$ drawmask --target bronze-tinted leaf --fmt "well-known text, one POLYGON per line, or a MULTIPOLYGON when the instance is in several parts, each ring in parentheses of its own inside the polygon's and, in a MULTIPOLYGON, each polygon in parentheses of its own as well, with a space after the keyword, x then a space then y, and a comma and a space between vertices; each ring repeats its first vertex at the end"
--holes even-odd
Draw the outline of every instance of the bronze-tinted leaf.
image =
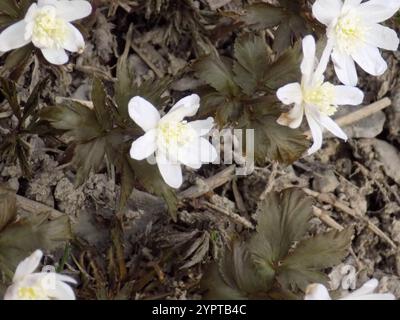
POLYGON ((17 214, 15 193, 12 191, 7 189, 0 186, 0 232, 10 223, 14 220, 16 219, 17 214))
POLYGON ((280 261, 288 254, 290 248, 295 241, 299 241, 307 231, 309 221, 312 215, 312 200, 301 191, 293 189, 289 189, 279 193, 273 192, 268 195, 266 199, 259 203, 256 215, 258 223, 257 228, 257 232, 252 238, 249 243, 249 249, 252 254, 252 258, 254 262, 258 267, 258 271, 263 277, 268 279, 274 276, 280 261))
POLYGON ((0 12, 1 12, 10 16, 14 17, 18 17, 19 15, 19 9, 16 1, 14 0, 1 0, 0 3, 0 12))
POLYGON ((7 55, 4 66, 2 72, 7 71, 9 72, 9 78, 12 80, 17 81, 20 77, 26 68, 32 54, 34 48, 32 44, 27 45, 12 51, 7 55))
POLYGON ((24 106, 23 112, 22 121, 24 121, 30 116, 34 114, 37 109, 39 102, 40 95, 47 83, 47 79, 43 79, 34 87, 27 101, 24 106))
POLYGON ((127 157, 136 179, 140 184, 142 184, 147 191, 163 197, 167 204, 169 213, 175 222, 177 218, 177 198, 175 193, 164 181, 161 176, 158 169, 156 165, 151 165, 146 161, 138 161, 131 159, 128 154, 127 157))
POLYGON ((91 172, 95 173, 98 172, 103 162, 106 150, 106 144, 107 140, 106 137, 101 137, 85 143, 79 144, 75 147, 73 162, 77 169, 76 182, 74 183, 78 186, 82 185, 88 178, 91 172))
POLYGON ((92 89, 91 96, 93 102, 94 110, 97 119, 103 130, 106 131, 112 129, 113 125, 108 106, 107 93, 103 83, 99 78, 95 77, 93 81, 93 85, 92 89))
POLYGON ((193 66, 196 73, 199 78, 207 83, 211 86, 216 90, 222 94, 229 97, 236 96, 240 94, 240 90, 234 80, 234 76, 232 70, 232 63, 229 59, 220 57, 216 55, 210 55, 199 59, 193 66))
POLYGON ((309 146, 309 142, 303 134, 301 130, 279 125, 277 120, 281 113, 280 109, 276 103, 275 97, 271 96, 266 96, 252 103, 245 109, 246 113, 240 120, 239 127, 243 129, 254 129, 255 149, 255 161, 261 165, 265 163, 266 159, 273 160, 286 164, 290 164, 299 159, 309 146))
POLYGON ((247 6, 245 9, 245 13, 241 19, 248 25, 261 29, 265 29, 273 27, 277 25, 285 18, 286 14, 283 8, 277 7, 270 4, 264 3, 258 3, 247 6))
POLYGON ((258 296, 260 296, 262 292, 267 292, 271 285, 271 283, 260 278, 257 273, 255 268, 250 258, 250 254, 247 249, 245 244, 235 241, 232 245, 232 250, 227 249, 219 264, 219 268, 213 267, 205 278, 202 285, 207 291, 205 298, 208 299, 246 299, 258 296))
POLYGON ((264 76, 264 83, 267 88, 272 90, 276 90, 285 85, 291 82, 298 81, 300 76, 300 71, 301 55, 300 46, 296 46, 287 50, 274 61, 268 68, 264 76))
POLYGON ((235 81, 242 89, 246 94, 251 96, 255 91, 264 78, 264 74, 268 66, 269 62, 267 51, 267 47, 264 37, 252 34, 244 34, 235 41, 235 52, 234 52, 236 60, 233 65, 233 71, 235 75, 235 81))
POLYGON ((283 260, 280 270, 279 278, 283 285, 293 287, 297 287, 304 290, 307 285, 316 281, 321 275, 319 270, 334 266, 340 263, 348 253, 349 246, 350 246, 353 234, 352 228, 348 228, 340 232, 335 230, 323 234, 319 234, 314 237, 301 241, 287 258, 283 260))
POLYGON ((1 92, 5 97, 8 101, 13 112, 16 117, 20 120, 22 116, 18 98, 17 93, 16 85, 15 82, 4 78, 0 78, 0 90, 1 92))
POLYGON ((30 215, 22 219, 16 223, 10 225, 0 233, 0 268, 13 272, 18 264, 20 262, 28 256, 34 251, 38 249, 47 250, 54 250, 64 245, 71 237, 69 219, 66 215, 49 221, 49 214, 41 213, 34 215, 30 215))
POLYGON ((54 128, 67 131, 69 135, 79 142, 85 142, 98 137, 103 133, 102 129, 98 122, 94 111, 83 105, 76 102, 71 102, 61 105, 44 108, 40 113, 40 118, 51 123, 54 128))

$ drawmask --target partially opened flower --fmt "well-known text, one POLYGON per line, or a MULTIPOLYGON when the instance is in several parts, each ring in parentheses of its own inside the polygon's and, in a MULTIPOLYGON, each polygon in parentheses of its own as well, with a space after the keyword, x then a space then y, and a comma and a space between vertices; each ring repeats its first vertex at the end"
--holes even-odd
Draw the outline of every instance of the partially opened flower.
POLYGON ((22 47, 32 42, 34 46, 40 49, 46 60, 53 64, 60 65, 68 62, 68 56, 65 50, 72 52, 82 52, 84 48, 85 44, 83 37, 79 30, 74 26, 70 22, 83 18, 91 14, 92 10, 91 4, 87 1, 79 0, 39 0, 37 3, 33 3, 29 8, 24 19, 6 28, 0 35, 0 51, 5 52, 22 47))
MULTIPOLYGON (((374 293, 379 283, 377 279, 371 279, 365 283, 362 287, 337 300, 394 300, 395 296, 390 293, 374 293)), ((329 293, 327 289, 324 285, 320 284, 312 284, 307 287, 306 291, 305 300, 332 300, 329 293)))
POLYGON ((75 296, 74 292, 68 283, 76 284, 76 282, 73 278, 53 272, 35 272, 39 265, 43 254, 41 250, 36 250, 33 254, 21 262, 16 269, 13 279, 13 283, 7 290, 4 297, 5 300, 75 300, 75 296))
POLYGON ((387 70, 387 63, 382 57, 378 48, 395 51, 398 47, 399 43, 399 39, 395 31, 379 24, 393 16, 397 12, 400 7, 400 0, 372 0, 364 2, 361 0, 345 0, 344 3, 340 0, 317 0, 313 6, 313 14, 319 21, 327 26, 328 45, 328 49, 332 52, 331 56, 334 63, 336 73, 341 82, 345 84, 355 86, 358 81, 355 62, 365 71, 370 74, 376 76, 382 75, 387 70))
POLYGON ((338 137, 347 141, 347 136, 337 124, 330 118, 337 110, 338 106, 343 105, 359 105, 363 100, 364 95, 362 91, 354 87, 341 85, 337 86, 328 82, 324 82, 324 74, 327 63, 327 56, 323 57, 318 65, 316 65, 316 45, 313 36, 308 36, 303 39, 303 60, 301 66, 302 78, 301 83, 291 83, 281 88, 277 92, 277 96, 280 101, 287 105, 294 104, 294 107, 287 113, 282 114, 278 121, 279 124, 288 126, 291 128, 298 128, 301 124, 304 114, 308 122, 313 139, 313 144, 307 153, 312 154, 321 148, 323 139, 323 129, 325 128, 338 137))
POLYGON ((153 105, 144 99, 138 96, 131 99, 129 103, 129 112, 130 116, 145 132, 145 134, 132 143, 130 155, 133 159, 140 160, 146 159, 155 153, 158 167, 163 178, 167 184, 174 188, 180 188, 183 179, 182 176, 181 164, 195 169, 199 169, 203 163, 209 163, 215 161, 217 154, 215 147, 204 136, 208 134, 212 128, 214 124, 213 118, 188 122, 183 118, 194 116, 198 111, 200 104, 200 98, 196 95, 192 95, 184 98, 177 102, 167 114, 161 118, 159 113, 153 105))

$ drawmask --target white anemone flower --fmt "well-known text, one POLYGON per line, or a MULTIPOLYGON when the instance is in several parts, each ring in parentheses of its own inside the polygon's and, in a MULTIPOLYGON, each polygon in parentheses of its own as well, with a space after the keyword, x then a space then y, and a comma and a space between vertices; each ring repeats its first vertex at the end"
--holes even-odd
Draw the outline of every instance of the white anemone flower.
POLYGON ((168 185, 174 188, 179 188, 183 182, 181 164, 183 164, 194 169, 199 169, 203 163, 210 163, 216 160, 217 156, 217 151, 211 143, 204 136, 208 134, 214 125, 214 121, 211 117, 205 120, 200 120, 189 122, 185 121, 184 118, 194 116, 198 111, 200 104, 200 100, 199 96, 194 94, 186 97, 177 102, 165 116, 161 118, 159 112, 152 104, 141 97, 137 96, 131 99, 129 103, 129 112, 130 116, 145 132, 145 134, 133 142, 130 152, 130 156, 134 159, 139 160, 143 160, 150 157, 155 153, 158 167, 163 178, 168 185))
POLYGON ((86 17, 91 14, 92 10, 91 4, 87 1, 79 0, 39 0, 37 3, 33 3, 29 8, 23 20, 11 25, 0 34, 0 51, 5 52, 22 47, 32 42, 35 47, 39 48, 47 61, 56 65, 61 65, 68 62, 68 56, 65 50, 72 52, 83 52, 85 45, 84 39, 80 31, 74 26, 70 22, 86 17))
POLYGON ((387 69, 387 63, 382 57, 378 48, 389 50, 396 51, 399 45, 399 39, 395 31, 380 24, 394 15, 400 7, 400 0, 372 0, 364 2, 361 0, 345 0, 344 3, 340 0, 317 0, 313 6, 313 14, 319 21, 327 26, 328 48, 331 54, 337 76, 342 83, 348 85, 356 86, 358 80, 355 62, 365 71, 370 74, 376 76, 382 75, 387 69))
POLYGON ((74 292, 68 283, 76 284, 75 280, 69 276, 58 274, 54 272, 45 272, 35 273, 35 271, 39 265, 43 255, 42 251, 36 250, 33 254, 21 262, 16 269, 13 279, 13 283, 7 290, 4 297, 4 300, 75 300, 75 296, 74 292))
POLYGON ((313 36, 306 36, 303 40, 303 60, 301 66, 302 78, 300 83, 291 83, 281 88, 277 92, 277 96, 280 101, 287 105, 294 104, 294 107, 287 113, 283 113, 278 120, 279 124, 287 126, 294 129, 299 127, 305 114, 313 139, 313 146, 308 150, 308 155, 317 151, 322 147, 323 135, 323 129, 325 128, 336 136, 347 141, 347 136, 339 126, 330 118, 337 110, 338 106, 343 105, 358 105, 362 103, 364 96, 363 92, 357 88, 350 86, 334 85, 329 82, 325 82, 323 74, 329 60, 329 56, 323 55, 318 65, 316 58, 316 45, 313 36))
MULTIPOLYGON (((362 287, 337 300, 395 300, 395 296, 390 293, 374 293, 379 283, 377 279, 371 279, 365 283, 362 287)), ((312 284, 307 287, 306 291, 305 300, 332 300, 327 289, 324 285, 320 284, 312 284)))

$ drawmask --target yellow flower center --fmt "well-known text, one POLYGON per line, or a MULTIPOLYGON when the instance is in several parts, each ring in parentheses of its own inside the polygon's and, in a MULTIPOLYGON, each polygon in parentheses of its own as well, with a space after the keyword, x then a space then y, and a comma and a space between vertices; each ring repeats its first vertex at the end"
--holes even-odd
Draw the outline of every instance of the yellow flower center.
POLYGON ((333 84, 326 82, 321 85, 318 85, 314 87, 303 90, 303 96, 305 103, 317 107, 320 112, 325 115, 330 116, 334 114, 337 110, 337 105, 334 104, 335 93, 333 84))
POLYGON ((194 136, 194 132, 186 122, 182 121, 183 122, 170 122, 160 123, 158 128, 161 141, 161 143, 166 145, 166 147, 173 147, 182 146, 192 141, 194 136))
POLYGON ((22 287, 18 289, 18 295, 21 299, 30 300, 37 300, 42 299, 46 297, 42 289, 37 287, 22 287))
POLYGON ((351 54, 359 44, 361 42, 365 40, 365 35, 367 31, 362 22, 360 18, 353 14, 349 14, 340 18, 334 28, 337 44, 340 50, 345 53, 351 54))
POLYGON ((38 10, 34 19, 34 24, 32 34, 32 40, 37 47, 44 48, 51 48, 58 49, 62 48, 69 34, 69 30, 67 24, 64 20, 57 17, 56 10, 55 8, 49 6, 38 10))

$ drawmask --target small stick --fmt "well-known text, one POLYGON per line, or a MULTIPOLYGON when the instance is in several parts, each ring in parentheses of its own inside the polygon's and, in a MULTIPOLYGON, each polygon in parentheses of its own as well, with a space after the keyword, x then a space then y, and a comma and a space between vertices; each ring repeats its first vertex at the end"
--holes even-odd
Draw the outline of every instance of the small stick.
MULTIPOLYGON (((390 106, 392 102, 389 98, 386 97, 376 102, 361 108, 344 116, 334 120, 338 125, 343 127, 355 123, 376 113, 390 106)), ((304 133, 307 137, 311 138, 311 133, 309 130, 304 133)))
POLYGON ((235 179, 233 180, 232 181, 232 189, 237 207, 241 213, 247 214, 247 212, 245 204, 242 196, 237 185, 236 179, 235 179))
POLYGON ((159 78, 163 78, 164 76, 164 75, 148 58, 132 41, 131 46, 131 47, 137 54, 148 66, 157 76, 159 78))
POLYGON ((260 196, 259 198, 261 201, 265 199, 269 192, 270 193, 272 190, 275 182, 275 178, 278 172, 278 168, 279 166, 278 162, 274 161, 272 164, 272 168, 270 176, 269 176, 266 188, 260 196))
POLYGON ((178 196, 179 199, 191 198, 192 199, 197 198, 223 185, 233 179, 236 166, 232 165, 213 176, 204 180, 203 181, 202 185, 196 185, 189 188, 181 192, 178 196))
MULTIPOLYGON (((313 214, 317 217, 323 222, 330 227, 336 230, 340 231, 344 230, 344 227, 338 223, 325 211, 315 206, 313 206, 313 214)), ((355 253, 353 249, 350 246, 349 251, 351 255, 352 255, 356 262, 359 269, 363 269, 363 265, 355 253)))
POLYGON ((304 192, 309 195, 312 196, 321 201, 331 205, 345 213, 356 219, 358 219, 366 223, 368 228, 379 237, 388 243, 392 248, 397 249, 397 245, 379 228, 372 223, 369 219, 360 215, 350 208, 345 204, 337 200, 329 194, 323 194, 312 190, 307 188, 303 188, 304 192))
POLYGON ((244 226, 247 228, 251 229, 255 229, 254 225, 248 220, 245 218, 237 214, 224 209, 207 201, 202 200, 201 203, 203 205, 220 213, 221 213, 231 219, 235 222, 244 226))
POLYGON ((338 223, 327 213, 321 209, 315 206, 313 206, 313 214, 330 227, 339 231, 345 230, 343 229, 345 228, 338 223))

